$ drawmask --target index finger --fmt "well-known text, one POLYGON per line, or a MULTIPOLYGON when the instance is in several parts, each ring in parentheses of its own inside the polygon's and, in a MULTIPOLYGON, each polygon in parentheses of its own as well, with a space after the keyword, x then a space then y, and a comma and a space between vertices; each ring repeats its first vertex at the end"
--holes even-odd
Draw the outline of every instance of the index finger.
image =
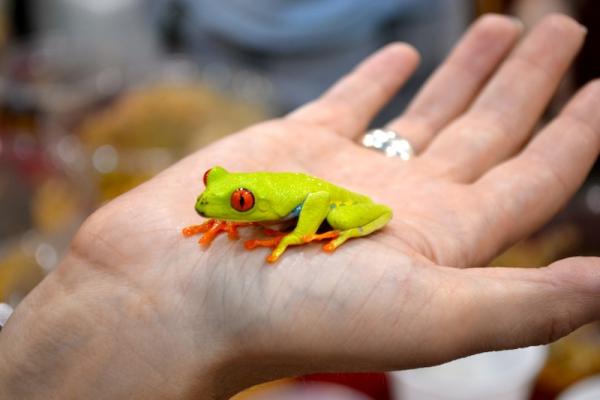
POLYGON ((402 43, 394 43, 386 46, 365 60, 320 97, 291 113, 288 118, 299 120, 327 127, 344 136, 351 137, 366 129, 371 120, 392 97, 403 84, 412 74, 418 63, 419 57, 417 52, 410 45, 402 43))

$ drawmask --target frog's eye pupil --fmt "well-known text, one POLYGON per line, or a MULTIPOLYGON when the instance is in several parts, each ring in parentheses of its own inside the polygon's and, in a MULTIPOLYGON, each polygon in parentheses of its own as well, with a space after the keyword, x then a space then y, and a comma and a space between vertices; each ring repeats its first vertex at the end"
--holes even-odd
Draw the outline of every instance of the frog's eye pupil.
POLYGON ((239 188, 232 193, 231 198, 231 206, 236 210, 242 212, 247 211, 253 208, 255 201, 253 193, 249 190, 244 188, 239 188))
POLYGON ((206 187, 207 184, 208 174, 210 173, 211 169, 209 169, 204 173, 203 178, 203 182, 206 187))

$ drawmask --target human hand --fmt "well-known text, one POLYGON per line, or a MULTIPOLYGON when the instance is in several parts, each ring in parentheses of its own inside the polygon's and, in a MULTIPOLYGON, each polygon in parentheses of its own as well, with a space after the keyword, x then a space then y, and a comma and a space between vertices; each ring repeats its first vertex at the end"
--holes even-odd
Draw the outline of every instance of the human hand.
MULTIPOLYGON (((418 55, 407 45, 392 44, 371 57, 320 98, 284 118, 256 125, 189 156, 148 182, 101 208, 83 225, 63 265, 24 301, 0 337, 0 349, 15 338, 47 297, 60 298, 68 319, 84 316, 71 331, 92 338, 91 358, 115 371, 136 371, 116 377, 93 368, 109 386, 110 398, 152 398, 142 387, 158 380, 153 394, 188 396, 200 392, 218 399, 255 383, 283 376, 321 371, 354 371, 403 369, 435 364, 477 352, 547 343, 600 316, 600 259, 573 257, 539 269, 481 268, 503 249, 538 228, 561 208, 581 183, 600 151, 600 82, 595 81, 577 93, 562 113, 532 138, 532 133, 548 101, 584 39, 584 29, 565 16, 551 16, 540 22, 511 53, 521 28, 508 18, 490 16, 479 19, 414 100, 406 112, 388 125, 413 142, 419 155, 406 163, 359 146, 356 141, 374 116, 416 68, 418 55), (192 205, 202 188, 202 173, 216 164, 233 171, 303 171, 364 194, 393 208, 395 217, 381 232, 348 242, 331 255, 312 245, 289 249, 274 267, 265 263, 266 250, 245 251, 241 243, 219 238, 204 252, 191 240, 181 238, 180 229, 198 220, 192 205), (76 307, 63 295, 53 295, 57 287, 79 300, 76 307)), ((64 329, 45 317, 42 332, 64 329)), ((74 348, 66 341, 58 348, 74 348)))

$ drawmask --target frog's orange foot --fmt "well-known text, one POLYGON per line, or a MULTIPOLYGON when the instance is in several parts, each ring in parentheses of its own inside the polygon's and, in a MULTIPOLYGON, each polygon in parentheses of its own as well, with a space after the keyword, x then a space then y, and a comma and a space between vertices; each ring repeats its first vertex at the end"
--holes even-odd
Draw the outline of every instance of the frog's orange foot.
POLYGON ((281 234, 280 236, 274 237, 270 239, 259 239, 249 240, 245 241, 244 246, 247 250, 251 250, 259 247, 263 247, 276 248, 279 243, 285 234, 281 234))
POLYGON ((210 245, 216 236, 223 232, 227 232, 229 238, 233 240, 240 238, 237 228, 254 225, 254 223, 243 223, 222 221, 211 219, 203 224, 190 226, 183 229, 182 233, 185 237, 189 237, 201 233, 205 234, 199 239, 198 243, 204 246, 210 245))
POLYGON ((227 231, 229 239, 234 240, 239 239, 239 237, 238 228, 243 227, 252 226, 256 225, 256 223, 250 222, 226 222, 226 226, 225 230, 227 231))
POLYGON ((215 238, 221 233, 227 231, 226 226, 226 221, 216 221, 215 221, 199 240, 198 243, 204 246, 210 245, 215 238))
POLYGON ((327 239, 333 239, 338 238, 340 234, 339 231, 332 230, 332 231, 325 232, 321 234, 315 234, 303 236, 302 239, 303 243, 308 243, 313 241, 317 241, 327 239))
POLYGON ((332 240, 323 246, 323 250, 327 252, 334 252, 337 247, 334 243, 335 240, 332 240))
POLYGON ((198 225, 193 225, 186 227, 182 229, 182 233, 184 237, 189 237, 200 233, 204 233, 208 231, 217 221, 213 219, 209 219, 209 220, 202 224, 198 225))
POLYGON ((268 256, 267 255, 266 260, 267 262, 273 264, 271 263, 275 263, 279 258, 279 256, 276 256, 272 254, 268 256))

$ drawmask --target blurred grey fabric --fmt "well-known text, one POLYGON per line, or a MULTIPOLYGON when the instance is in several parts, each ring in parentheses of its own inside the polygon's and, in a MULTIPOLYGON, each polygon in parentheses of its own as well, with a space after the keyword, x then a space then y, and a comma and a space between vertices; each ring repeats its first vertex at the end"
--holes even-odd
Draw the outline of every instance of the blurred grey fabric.
POLYGON ((272 97, 275 114, 285 113, 318 96, 338 78, 349 71, 364 58, 388 42, 399 40, 413 44, 422 55, 422 63, 415 77, 380 118, 387 118, 398 113, 412 96, 417 88, 446 55, 463 30, 471 16, 468 2, 461 0, 279 0, 153 0, 157 19, 168 12, 170 6, 180 9, 183 50, 191 54, 201 66, 220 66, 233 71, 250 71, 270 80, 273 90, 272 97))

